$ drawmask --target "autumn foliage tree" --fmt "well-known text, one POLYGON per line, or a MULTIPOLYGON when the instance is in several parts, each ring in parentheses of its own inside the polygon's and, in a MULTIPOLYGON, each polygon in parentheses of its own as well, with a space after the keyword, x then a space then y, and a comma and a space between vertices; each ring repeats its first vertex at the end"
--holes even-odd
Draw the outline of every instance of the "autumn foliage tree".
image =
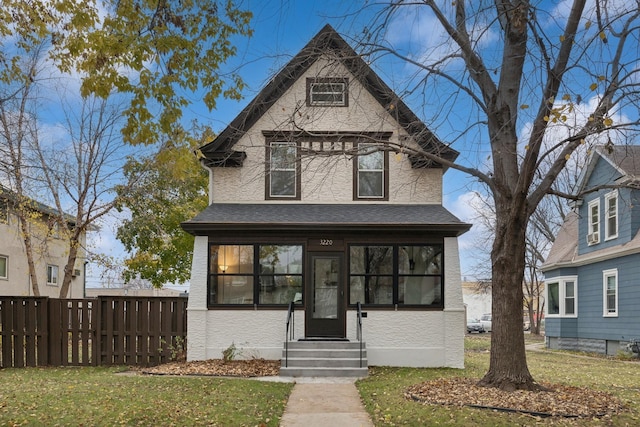
POLYGON ((419 93, 420 99, 429 100, 424 105, 425 115, 432 113, 430 128, 441 136, 446 134, 463 155, 454 164, 433 154, 398 147, 400 151, 437 161, 449 167, 465 172, 483 183, 489 190, 495 213, 495 236, 491 250, 493 319, 489 370, 479 384, 510 390, 539 388, 527 368, 522 325, 523 284, 527 229, 538 206, 549 193, 568 195, 556 187, 556 180, 576 150, 598 135, 621 133, 628 135, 638 130, 638 79, 637 53, 640 11, 637 2, 599 1, 576 0, 558 3, 518 0, 436 2, 431 0, 417 2, 400 0, 385 8, 365 30, 361 50, 374 63, 392 56, 405 62, 419 81, 407 85, 406 98, 419 93), (406 41, 401 39, 402 34, 414 35, 406 41), (550 143, 547 139, 551 133, 558 136, 550 143), (412 24, 420 31, 412 32, 412 24), (564 133, 554 133, 560 127, 564 133))

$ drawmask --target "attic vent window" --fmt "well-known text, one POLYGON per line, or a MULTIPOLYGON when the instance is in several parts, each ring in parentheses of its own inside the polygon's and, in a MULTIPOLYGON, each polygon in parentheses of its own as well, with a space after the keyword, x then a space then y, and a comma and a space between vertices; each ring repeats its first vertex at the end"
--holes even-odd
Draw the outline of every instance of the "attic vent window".
POLYGON ((348 79, 344 78, 309 78, 307 81, 307 106, 335 106, 344 107, 348 106, 348 79))

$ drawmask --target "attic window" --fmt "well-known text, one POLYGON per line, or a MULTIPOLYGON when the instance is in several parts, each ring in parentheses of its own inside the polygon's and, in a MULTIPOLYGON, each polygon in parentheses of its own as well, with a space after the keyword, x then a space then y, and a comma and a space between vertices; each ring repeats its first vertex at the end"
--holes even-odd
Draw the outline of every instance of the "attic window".
POLYGON ((307 78, 307 106, 335 106, 344 107, 348 106, 348 78, 307 78))

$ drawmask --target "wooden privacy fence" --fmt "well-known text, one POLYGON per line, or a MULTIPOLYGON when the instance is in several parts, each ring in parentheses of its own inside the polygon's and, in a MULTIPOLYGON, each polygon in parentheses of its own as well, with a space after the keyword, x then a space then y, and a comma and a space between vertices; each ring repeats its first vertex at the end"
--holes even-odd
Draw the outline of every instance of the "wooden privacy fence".
POLYGON ((0 367, 59 366, 134 365, 141 366, 152 366, 169 361, 186 348, 186 315, 187 297, 115 297, 107 296, 93 299, 55 299, 43 297, 0 297, 0 367))

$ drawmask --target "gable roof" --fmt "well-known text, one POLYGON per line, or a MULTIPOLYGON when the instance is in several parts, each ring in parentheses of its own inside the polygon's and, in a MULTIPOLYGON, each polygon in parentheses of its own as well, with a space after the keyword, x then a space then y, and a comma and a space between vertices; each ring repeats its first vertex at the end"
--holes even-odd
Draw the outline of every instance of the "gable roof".
POLYGON ((76 218, 64 212, 60 213, 56 208, 49 206, 34 199, 24 196, 20 197, 17 193, 1 185, 0 186, 0 201, 8 204, 9 205, 16 205, 21 200, 29 208, 49 217, 56 217, 60 216, 66 221, 69 226, 76 226, 76 218))
MULTIPOLYGON (((329 53, 340 61, 385 109, 395 108, 397 121, 409 135, 413 136, 423 149, 450 161, 455 160, 459 153, 440 141, 412 111, 366 63, 328 23, 322 29, 262 90, 218 136, 214 140, 199 149, 205 157, 205 165, 212 166, 239 165, 244 159, 243 153, 232 152, 231 148, 285 92, 297 80, 308 70, 310 66, 324 54, 329 53)), ((440 165, 420 159, 424 166, 440 167, 440 165)))
POLYGON ((587 160, 586 166, 582 171, 576 183, 574 193, 578 194, 583 191, 589 180, 600 158, 604 160, 620 173, 622 180, 618 180, 618 183, 640 183, 640 146, 636 145, 606 145, 604 146, 596 146, 587 160))

